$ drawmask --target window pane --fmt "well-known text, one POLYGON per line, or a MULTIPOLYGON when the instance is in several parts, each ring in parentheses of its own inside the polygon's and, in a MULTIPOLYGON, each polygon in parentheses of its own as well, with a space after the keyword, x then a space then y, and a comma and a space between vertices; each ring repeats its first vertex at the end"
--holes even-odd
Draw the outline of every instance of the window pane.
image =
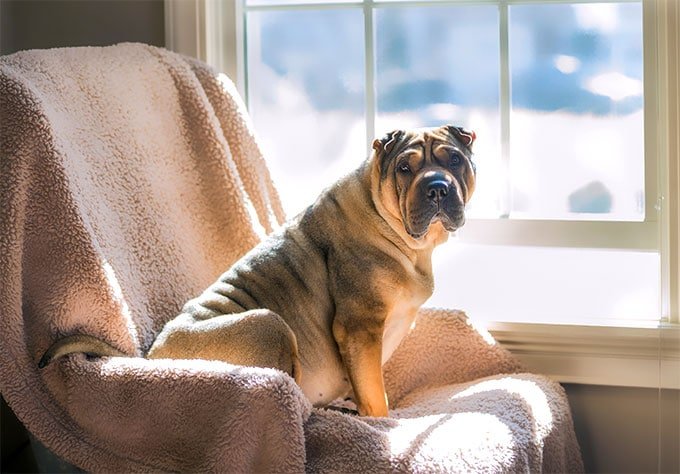
POLYGON ((435 293, 425 305, 457 308, 466 311, 471 318, 482 321, 505 321, 559 323, 586 323, 591 322, 620 324, 659 320, 660 268, 659 254, 655 252, 639 252, 624 250, 497 246, 465 244, 454 240, 437 248, 433 256, 435 280, 435 293))
POLYGON ((644 220, 644 169, 642 8, 640 3, 518 5, 509 7, 510 58, 512 94, 510 168, 512 192, 511 217, 557 219, 644 220))
POLYGON ((497 6, 440 6, 434 7, 383 7, 375 10, 376 81, 377 99, 376 130, 381 134, 393 129, 440 125, 449 123, 474 129, 478 136, 475 151, 479 179, 476 193, 469 209, 469 216, 497 216, 499 211, 499 191, 505 189, 501 164, 499 106, 499 20, 497 6))
POLYGON ((358 9, 324 9, 293 11, 252 11, 247 13, 247 69, 249 108, 254 124, 265 150, 269 166, 287 212, 290 217, 306 207, 321 190, 347 171, 357 166, 366 158, 364 53, 364 25, 362 11, 358 9))

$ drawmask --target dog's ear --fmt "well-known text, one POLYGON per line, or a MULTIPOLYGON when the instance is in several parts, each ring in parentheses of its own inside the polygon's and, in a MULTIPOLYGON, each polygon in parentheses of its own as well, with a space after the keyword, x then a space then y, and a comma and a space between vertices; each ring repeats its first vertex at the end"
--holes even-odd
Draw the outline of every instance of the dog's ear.
POLYGON ((375 151, 377 155, 384 154, 388 155, 393 150, 395 145, 406 133, 402 130, 393 130, 385 135, 383 138, 374 140, 372 146, 375 151))
POLYGON ((474 142, 476 138, 476 133, 473 131, 465 129, 461 127, 450 125, 446 125, 446 127, 449 132, 469 149, 471 150, 474 142))

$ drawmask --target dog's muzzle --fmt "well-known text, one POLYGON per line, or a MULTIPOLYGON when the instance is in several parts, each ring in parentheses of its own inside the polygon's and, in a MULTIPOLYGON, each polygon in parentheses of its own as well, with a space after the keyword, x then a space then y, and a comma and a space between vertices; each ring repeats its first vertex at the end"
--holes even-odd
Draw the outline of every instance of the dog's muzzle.
POLYGON ((449 231, 454 231, 465 223, 464 210, 464 204, 458 192, 457 184, 454 177, 447 173, 439 171, 428 171, 422 175, 416 184, 415 194, 416 198, 413 202, 409 214, 407 229, 410 235, 415 238, 420 238, 425 234, 432 223, 439 221, 449 231))

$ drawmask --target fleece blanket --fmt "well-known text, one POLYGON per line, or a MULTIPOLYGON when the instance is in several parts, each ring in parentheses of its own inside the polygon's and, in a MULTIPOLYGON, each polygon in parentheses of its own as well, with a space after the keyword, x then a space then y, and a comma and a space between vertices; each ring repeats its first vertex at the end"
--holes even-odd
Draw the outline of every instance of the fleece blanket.
POLYGON ((524 374, 514 358, 471 324, 463 312, 423 310, 411 332, 384 367, 392 409, 390 419, 370 419, 312 407, 291 378, 277 370, 240 367, 213 361, 147 360, 143 358, 163 324, 177 314, 185 301, 198 294, 231 264, 283 221, 284 215, 241 99, 230 81, 197 61, 146 45, 124 44, 103 48, 76 48, 22 52, 0 58, 0 318, 0 392, 31 433, 60 457, 89 471, 299 472, 304 471, 581 471, 582 465, 565 394, 560 386, 540 376, 524 374), (91 360, 75 353, 39 370, 36 362, 57 337, 83 332, 105 340, 129 356, 91 360))

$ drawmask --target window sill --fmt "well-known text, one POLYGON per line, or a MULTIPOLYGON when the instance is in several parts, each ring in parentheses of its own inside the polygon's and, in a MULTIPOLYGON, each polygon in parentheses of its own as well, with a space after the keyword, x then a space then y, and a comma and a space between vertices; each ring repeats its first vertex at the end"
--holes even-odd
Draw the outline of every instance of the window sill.
POLYGON ((559 382, 615 386, 680 389, 680 325, 669 324, 658 327, 624 327, 498 322, 493 322, 486 325, 489 331, 499 343, 520 359, 529 371, 544 374, 559 382))

